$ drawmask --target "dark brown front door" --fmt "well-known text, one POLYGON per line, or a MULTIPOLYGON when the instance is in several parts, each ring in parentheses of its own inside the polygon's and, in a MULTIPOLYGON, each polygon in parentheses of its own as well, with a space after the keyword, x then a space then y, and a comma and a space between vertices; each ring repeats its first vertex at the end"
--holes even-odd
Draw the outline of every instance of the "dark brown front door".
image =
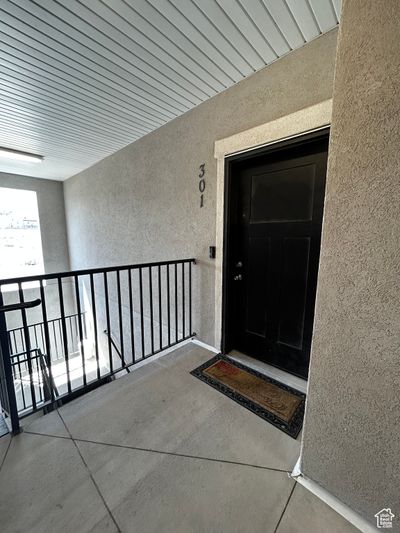
POLYGON ((328 139, 326 134, 323 138, 313 139, 274 149, 263 154, 231 161, 229 165, 229 181, 228 246, 226 272, 226 284, 228 311, 226 315, 226 345, 231 349, 235 349, 303 377, 307 377, 311 342, 319 258, 327 157, 328 139))

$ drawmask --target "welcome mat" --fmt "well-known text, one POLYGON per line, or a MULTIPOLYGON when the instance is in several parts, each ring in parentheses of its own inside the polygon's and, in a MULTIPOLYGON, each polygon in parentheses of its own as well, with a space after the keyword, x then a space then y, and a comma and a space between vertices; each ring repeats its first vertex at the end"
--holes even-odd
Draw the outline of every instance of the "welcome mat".
POLYGON ((229 397, 241 405, 296 439, 301 429, 304 415, 305 394, 279 382, 224 356, 219 354, 192 371, 191 374, 229 397))

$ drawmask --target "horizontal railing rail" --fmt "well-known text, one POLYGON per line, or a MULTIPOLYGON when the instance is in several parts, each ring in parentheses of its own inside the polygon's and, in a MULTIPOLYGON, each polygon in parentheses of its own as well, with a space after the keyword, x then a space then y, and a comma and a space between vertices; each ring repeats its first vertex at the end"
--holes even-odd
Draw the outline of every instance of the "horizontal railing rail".
POLYGON ((4 305, 0 308, 0 312, 7 312, 20 310, 33 308, 41 304, 41 299, 37 299, 30 302, 18 303, 14 304, 4 305))
POLYGON ((19 278, 0 279, 0 347, 2 355, 0 366, 0 401, 14 431, 19 431, 19 419, 41 409, 51 410, 53 406, 70 400, 108 381, 121 371, 127 371, 137 363, 195 336, 192 325, 192 269, 195 259, 176 260, 79 270, 19 278), (7 320, 11 326, 7 328, 7 320))
POLYGON ((154 267, 170 265, 188 263, 196 264, 196 259, 191 258, 188 259, 165 261, 151 263, 147 263, 124 265, 115 267, 111 267, 88 269, 69 271, 39 275, 11 278, 7 278, 0 280, 0 285, 19 284, 20 282, 24 283, 49 280, 54 280, 60 278, 66 278, 74 276, 80 276, 84 275, 106 273, 116 271, 129 270, 127 269, 136 270, 150 267, 154 267))

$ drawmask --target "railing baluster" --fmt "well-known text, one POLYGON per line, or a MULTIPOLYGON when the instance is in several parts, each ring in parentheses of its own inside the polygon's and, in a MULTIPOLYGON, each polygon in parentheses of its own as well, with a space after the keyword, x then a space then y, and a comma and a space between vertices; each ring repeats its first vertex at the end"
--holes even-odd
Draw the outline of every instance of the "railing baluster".
MULTIPOLYGON (((44 286, 42 279, 40 282, 40 296, 42 304, 42 313, 44 333, 45 349, 45 355, 49 369, 49 373, 52 379, 52 370, 51 349, 50 338, 48 325, 47 314, 46 300, 44 286)), ((52 386, 51 389, 51 401, 54 402, 54 391, 52 386)), ((42 333, 43 336, 43 330, 42 333)))
POLYGON ((171 344, 171 326, 170 305, 170 269, 168 264, 167 266, 167 317, 168 337, 168 346, 172 345, 171 344))
MULTIPOLYGON (((62 325, 61 321, 62 320, 58 321, 58 328, 59 336, 59 340, 61 344, 60 350, 63 351, 64 351, 64 345, 63 336, 62 325)), ((62 357, 61 358, 62 360, 62 357)))
POLYGON ((33 328, 31 327, 33 327, 34 335, 35 339, 36 347, 38 347, 38 341, 37 332, 36 325, 34 325, 29 327, 33 328))
MULTIPOLYGON (((3 399, 7 402, 7 408, 11 423, 13 433, 18 433, 20 430, 17 402, 15 388, 15 383, 13 377, 13 371, 8 342, 7 327, 5 313, 0 312, 0 368, 1 366, 4 381, 3 384, 4 385, 3 390, 7 398, 3 399)), ((0 283, 0 308, 4 305, 2 290, 2 287, 0 283)))
MULTIPOLYGON (((35 390, 33 382, 33 371, 31 357, 31 349, 30 336, 29 329, 27 324, 26 309, 21 310, 22 315, 23 329, 24 333, 25 347, 29 372, 30 382, 30 387, 32 404, 32 408, 36 410, 36 397, 35 390)), ((19 282, 18 287, 19 299, 20 303, 24 303, 24 295, 21 282, 19 282)))
POLYGON ((72 322, 73 324, 72 317, 68 316, 70 317, 66 317, 68 321, 70 333, 71 344, 73 352, 78 351, 74 348, 77 347, 74 343, 74 339, 76 338, 73 333, 73 329, 72 322))
POLYGON ((159 315, 159 343, 160 351, 162 348, 162 303, 161 282, 161 267, 162 266, 158 265, 158 289, 159 307, 158 311, 159 315))
POLYGON ((14 350, 12 350, 12 353, 18 353, 17 344, 16 338, 15 331, 13 331, 14 348, 14 350))
POLYGON ((189 265, 189 335, 191 336, 193 332, 192 329, 192 262, 190 262, 189 265))
POLYGON ((40 332, 41 344, 41 348, 42 352, 47 354, 46 349, 46 347, 44 337, 44 333, 43 324, 44 323, 40 324, 40 332))
MULTIPOLYGON (((14 379, 14 388, 16 389, 17 385, 15 381, 19 380, 20 382, 20 389, 21 391, 23 408, 25 408, 26 404, 25 397, 25 393, 21 378, 22 376, 22 372, 20 358, 17 354, 15 357, 11 356, 10 358, 12 371, 14 379)), ((17 400, 17 407, 19 411, 18 400, 17 398, 17 400)))
POLYGON ((21 347, 21 351, 26 351, 25 340, 24 342, 23 332, 23 328, 21 328, 20 331, 21 347))
POLYGON ((75 286, 75 295, 78 315, 77 318, 79 333, 79 344, 78 344, 82 362, 83 386, 85 387, 87 384, 86 368, 85 353, 85 349, 83 339, 82 317, 80 300, 79 281, 78 276, 74 276, 75 286))
POLYGON ((87 339, 87 332, 86 319, 86 315, 84 312, 82 315, 83 331, 84 339, 87 339))
MULTIPOLYGON (((74 323, 75 330, 75 334, 74 338, 75 340, 75 351, 80 351, 79 347, 79 343, 81 343, 80 335, 79 330, 80 332, 80 317, 82 313, 78 314, 75 314, 77 315, 70 317, 70 321, 74 323)), ((82 327, 82 341, 83 339, 83 329, 82 327)))
POLYGON ((152 276, 152 267, 149 267, 148 271, 149 273, 149 286, 150 308, 150 315, 151 337, 151 354, 155 353, 154 352, 154 326, 153 305, 153 297, 152 276))
POLYGON ((134 319, 134 309, 133 305, 132 282, 132 272, 129 268, 128 273, 128 285, 129 297, 130 319, 131 342, 132 358, 132 362, 134 363, 136 358, 135 357, 135 342, 134 319))
POLYGON ((66 367, 67 375, 67 385, 68 393, 71 393, 72 388, 71 387, 70 371, 68 342, 67 333, 65 314, 64 299, 62 283, 62 279, 60 276, 58 279, 58 288, 59 300, 61 319, 62 337, 61 338, 64 350, 64 355, 66 367))
MULTIPOLYGON (((116 274, 117 276, 117 294, 118 306, 119 326, 120 348, 121 358, 123 368, 125 364, 124 345, 123 330, 123 324, 122 307, 121 288, 120 271, 118 270, 116 274)), ((110 334, 111 336, 111 331, 110 334)))
POLYGON ((182 339, 186 338, 185 337, 185 263, 182 263, 182 339))
POLYGON ((144 328, 144 319, 143 298, 143 283, 142 268, 139 268, 139 285, 140 301, 140 305, 141 327, 141 338, 142 356, 143 360, 145 357, 145 349, 144 328))
POLYGON ((36 356, 33 360, 34 360, 34 364, 36 364, 36 370, 38 378, 38 383, 37 385, 39 397, 39 401, 42 403, 44 398, 42 390, 43 388, 43 382, 41 372, 39 366, 38 354, 35 350, 36 356))
POLYGON ((90 274, 90 284, 91 302, 93 322, 94 331, 95 347, 95 354, 97 369, 97 379, 100 379, 99 350, 98 343, 98 328, 97 323, 96 306, 96 302, 94 282, 94 278, 93 274, 90 274))
POLYGON ((111 338, 110 315, 109 304, 108 285, 107 272, 104 272, 104 282, 105 300, 106 316, 107 328, 108 336, 107 334, 108 342, 109 362, 110 368, 110 372, 113 372, 112 347, 111 338))
MULTIPOLYGON (((52 338, 51 343, 53 347, 52 355, 52 359, 53 361, 57 361, 60 359, 60 355, 58 354, 62 353, 62 349, 61 351, 58 343, 56 327, 56 323, 55 321, 49 321, 49 325, 51 322, 52 330, 52 334, 51 332, 52 338)), ((60 322, 58 321, 57 321, 58 324, 60 322)))
POLYGON ((178 282, 177 275, 178 277, 177 270, 177 263, 174 264, 174 268, 175 276, 174 274, 175 286, 175 339, 177 343, 178 341, 178 282))
MULTIPOLYGON (((16 358, 18 366, 19 373, 19 377, 21 389, 21 391, 23 399, 23 404, 25 410, 27 403, 26 405, 25 390, 23 385, 22 375, 22 371, 20 359, 21 357, 19 354, 16 358)), ((13 367, 15 368, 15 363, 13 363, 13 367)))
POLYGON ((59 358, 59 349, 57 339, 56 329, 55 327, 55 323, 53 320, 52 325, 53 333, 55 350, 56 360, 60 359, 59 358))

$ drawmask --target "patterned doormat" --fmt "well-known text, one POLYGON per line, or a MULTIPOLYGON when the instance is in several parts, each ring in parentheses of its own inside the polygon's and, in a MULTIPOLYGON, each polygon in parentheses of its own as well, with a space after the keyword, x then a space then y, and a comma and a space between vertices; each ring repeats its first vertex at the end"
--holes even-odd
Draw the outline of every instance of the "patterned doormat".
POLYGON ((241 405, 296 439, 301 429, 304 415, 305 395, 298 391, 220 354, 214 357, 191 372, 192 375, 203 381, 232 399, 241 405))

